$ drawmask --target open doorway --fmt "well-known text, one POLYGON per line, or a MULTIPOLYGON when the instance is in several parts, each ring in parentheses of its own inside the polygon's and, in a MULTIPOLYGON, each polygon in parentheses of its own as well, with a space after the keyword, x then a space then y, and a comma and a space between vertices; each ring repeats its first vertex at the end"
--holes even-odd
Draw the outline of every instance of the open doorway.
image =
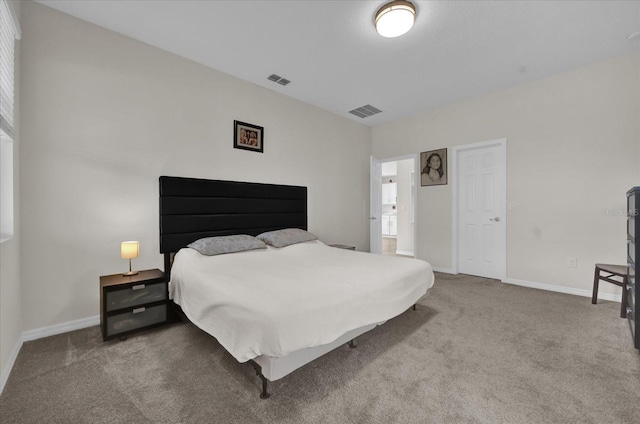
POLYGON ((385 159, 379 161, 379 174, 372 172, 371 221, 372 229, 371 252, 386 255, 415 257, 416 235, 415 209, 416 205, 416 156, 385 159))

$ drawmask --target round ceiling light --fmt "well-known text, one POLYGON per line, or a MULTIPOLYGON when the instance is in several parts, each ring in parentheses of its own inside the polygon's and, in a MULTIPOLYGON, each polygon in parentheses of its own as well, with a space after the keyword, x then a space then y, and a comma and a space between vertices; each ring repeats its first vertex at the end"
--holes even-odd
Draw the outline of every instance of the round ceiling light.
POLYGON ((397 0, 386 4, 379 9, 375 17, 375 25, 376 29, 380 35, 390 38, 399 36, 404 34, 410 30, 414 23, 416 11, 414 6, 410 1, 397 0))

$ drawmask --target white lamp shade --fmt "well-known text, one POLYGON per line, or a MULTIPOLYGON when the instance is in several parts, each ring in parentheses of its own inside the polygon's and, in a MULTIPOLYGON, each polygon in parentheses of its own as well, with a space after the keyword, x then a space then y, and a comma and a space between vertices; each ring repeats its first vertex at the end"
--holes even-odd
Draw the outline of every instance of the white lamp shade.
POLYGON ((126 241, 121 243, 121 258, 126 259, 137 258, 139 255, 139 241, 126 241))
POLYGON ((376 15, 375 22, 376 29, 380 35, 389 38, 397 37, 406 33, 412 28, 415 20, 415 8, 411 2, 398 0, 389 3, 380 8, 376 15))

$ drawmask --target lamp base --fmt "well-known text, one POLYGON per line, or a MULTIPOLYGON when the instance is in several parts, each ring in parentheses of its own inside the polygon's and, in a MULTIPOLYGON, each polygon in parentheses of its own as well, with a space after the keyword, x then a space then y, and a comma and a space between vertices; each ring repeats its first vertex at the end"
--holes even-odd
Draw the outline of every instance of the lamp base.
POLYGON ((138 273, 138 271, 130 271, 126 273, 121 274, 124 276, 130 276, 137 275, 138 273))

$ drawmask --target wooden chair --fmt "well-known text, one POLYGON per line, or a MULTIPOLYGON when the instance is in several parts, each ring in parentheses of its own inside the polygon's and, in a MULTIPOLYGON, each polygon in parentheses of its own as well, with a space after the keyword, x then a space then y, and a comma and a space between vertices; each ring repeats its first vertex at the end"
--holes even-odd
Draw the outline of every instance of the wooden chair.
POLYGON ((622 287, 621 313, 620 314, 621 318, 627 318, 626 306, 627 308, 626 293, 627 277, 628 271, 627 266, 622 265, 600 264, 596 264, 595 267, 594 281, 592 299, 592 304, 596 304, 597 300, 599 281, 602 280, 618 286, 622 287), (611 278, 613 277, 617 277, 621 278, 621 281, 611 278))

